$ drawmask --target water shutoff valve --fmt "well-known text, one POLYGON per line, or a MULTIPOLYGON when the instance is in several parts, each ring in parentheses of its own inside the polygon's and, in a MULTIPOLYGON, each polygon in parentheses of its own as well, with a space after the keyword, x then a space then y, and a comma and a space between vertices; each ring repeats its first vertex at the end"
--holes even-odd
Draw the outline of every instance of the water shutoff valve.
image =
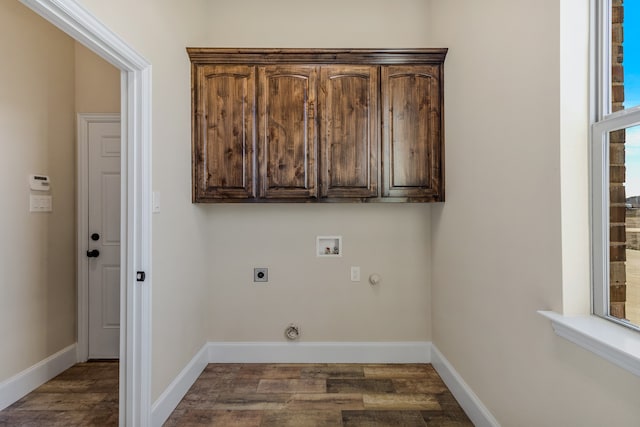
POLYGON ((294 324, 290 324, 285 330, 285 336, 288 340, 293 341, 297 340, 299 338, 300 334, 300 327, 294 324))

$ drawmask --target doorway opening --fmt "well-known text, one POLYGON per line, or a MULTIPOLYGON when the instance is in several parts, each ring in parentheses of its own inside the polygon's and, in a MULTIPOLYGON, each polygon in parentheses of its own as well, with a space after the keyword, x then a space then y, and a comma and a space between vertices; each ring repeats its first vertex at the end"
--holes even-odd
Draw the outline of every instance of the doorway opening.
POLYGON ((74 0, 19 0, 25 5, 117 68, 121 71, 121 215, 120 325, 119 419, 122 426, 150 426, 150 373, 151 359, 150 355, 151 257, 150 239, 151 225, 151 161, 150 157, 151 101, 151 66, 147 61, 74 0), (145 272, 146 280, 136 281, 137 272, 145 272))

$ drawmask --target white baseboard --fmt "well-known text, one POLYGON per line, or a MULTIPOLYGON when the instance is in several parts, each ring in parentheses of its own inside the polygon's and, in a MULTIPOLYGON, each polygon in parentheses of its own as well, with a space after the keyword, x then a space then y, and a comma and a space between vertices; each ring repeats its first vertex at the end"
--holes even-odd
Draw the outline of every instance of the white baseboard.
POLYGON ((290 343, 270 342, 209 342, 208 346, 210 363, 429 363, 431 358, 431 343, 427 342, 297 342, 290 343))
POLYGON ((174 410, 187 392, 205 368, 209 362, 208 355, 208 346, 206 343, 201 349, 165 390, 154 403, 151 410, 151 426, 162 426, 174 410))
POLYGON ((450 363, 434 345, 432 345, 431 353, 432 357, 431 363, 467 415, 476 427, 500 427, 500 425, 487 408, 480 400, 450 363))
POLYGON ((0 410, 9 406, 38 387, 72 366, 77 362, 76 355, 76 343, 65 348, 8 379, 0 383, 0 410))

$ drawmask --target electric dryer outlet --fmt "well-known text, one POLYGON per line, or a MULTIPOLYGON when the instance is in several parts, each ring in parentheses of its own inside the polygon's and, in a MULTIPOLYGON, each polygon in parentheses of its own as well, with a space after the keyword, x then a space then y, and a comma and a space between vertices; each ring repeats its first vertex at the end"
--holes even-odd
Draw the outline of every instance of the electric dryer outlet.
POLYGON ((268 282, 268 268, 254 268, 254 282, 268 282))

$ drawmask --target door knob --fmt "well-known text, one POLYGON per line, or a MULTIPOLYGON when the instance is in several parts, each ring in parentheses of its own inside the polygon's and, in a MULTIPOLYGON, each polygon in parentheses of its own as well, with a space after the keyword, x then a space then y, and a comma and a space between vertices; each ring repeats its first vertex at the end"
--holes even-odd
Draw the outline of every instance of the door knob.
POLYGON ((95 249, 94 250, 88 251, 87 252, 87 257, 92 258, 98 257, 100 253, 99 250, 95 249))
POLYGON ((100 235, 98 233, 94 233, 91 235, 91 239, 94 241, 96 241, 100 239, 100 235))

